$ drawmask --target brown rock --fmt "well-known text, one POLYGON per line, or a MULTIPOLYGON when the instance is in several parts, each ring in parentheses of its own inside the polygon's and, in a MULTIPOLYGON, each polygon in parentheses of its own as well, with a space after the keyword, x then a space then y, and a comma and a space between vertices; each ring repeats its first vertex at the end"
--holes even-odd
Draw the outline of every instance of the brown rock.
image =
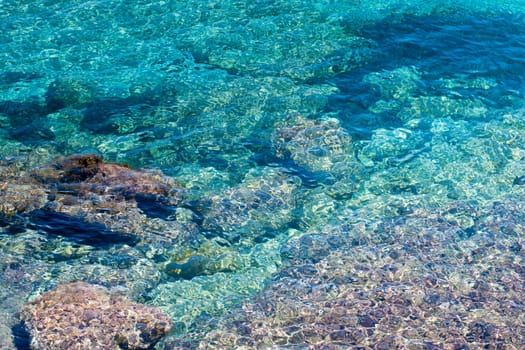
POLYGON ((46 293, 36 300, 28 304, 22 309, 21 316, 27 327, 31 336, 31 348, 39 350, 82 349, 148 349, 160 340, 171 328, 171 323, 168 317, 157 308, 135 303, 124 297, 115 295, 102 286, 92 285, 82 282, 76 282, 61 285, 54 290, 46 293))
POLYGON ((74 225, 75 221, 102 224, 105 228, 114 232, 124 232, 139 236, 144 236, 144 226, 148 224, 148 220, 157 218, 169 220, 175 226, 171 218, 185 197, 185 191, 174 179, 154 170, 132 169, 125 165, 104 163, 101 156, 93 154, 82 155, 78 154, 56 160, 36 169, 29 168, 15 164, 0 165, 0 216, 11 218, 19 214, 32 216, 35 212, 43 220, 42 227, 49 226, 45 219, 54 217, 55 213, 67 215, 61 222, 70 222, 74 225))
POLYGON ((176 185, 173 179, 165 176, 159 172, 131 169, 126 165, 122 165, 110 163, 104 163, 101 156, 93 154, 76 154, 59 160, 51 166, 35 171, 34 174, 40 181, 44 185, 57 185, 59 189, 64 190, 76 191, 81 195, 86 195, 87 193, 108 194, 131 196, 134 194, 144 194, 164 196, 169 196, 176 192, 176 185))

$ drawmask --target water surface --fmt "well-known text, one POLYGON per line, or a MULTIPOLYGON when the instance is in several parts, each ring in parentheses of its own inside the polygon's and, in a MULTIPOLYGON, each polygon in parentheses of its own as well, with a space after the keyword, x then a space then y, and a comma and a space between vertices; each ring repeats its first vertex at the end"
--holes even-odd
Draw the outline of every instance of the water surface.
POLYGON ((273 345, 283 348, 394 348, 421 349, 520 348, 525 341, 523 228, 525 136, 524 109, 525 6, 519 1, 493 2, 403 1, 250 1, 187 1, 0 1, 0 172, 3 184, 0 229, 2 329, 8 347, 27 348, 27 340, 16 316, 22 304, 63 282, 79 280, 120 288, 134 300, 163 308, 175 324, 171 334, 156 348, 254 348, 273 345), (63 181, 42 176, 59 157, 95 153, 106 161, 152 172, 173 192, 163 193, 118 188, 114 203, 97 188, 95 199, 73 186, 65 193, 63 181))

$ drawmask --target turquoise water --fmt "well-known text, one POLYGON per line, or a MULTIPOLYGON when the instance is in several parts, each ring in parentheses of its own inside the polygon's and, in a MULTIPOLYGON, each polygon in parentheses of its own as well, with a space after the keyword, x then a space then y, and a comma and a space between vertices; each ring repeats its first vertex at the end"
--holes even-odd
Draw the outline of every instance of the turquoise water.
MULTIPOLYGON (((28 348, 28 338, 17 317, 22 304, 63 282, 80 280, 114 288, 138 302, 160 307, 175 322, 172 331, 156 348, 285 348, 520 349, 525 342, 524 196, 525 190, 525 5, 520 1, 252 1, 0 1, 0 200, 1 332, 5 348, 28 348), (109 189, 87 189, 48 174, 64 156, 95 153, 108 162, 143 170, 170 193, 143 187, 102 182, 109 189)), ((148 184, 151 178, 131 173, 148 184)))

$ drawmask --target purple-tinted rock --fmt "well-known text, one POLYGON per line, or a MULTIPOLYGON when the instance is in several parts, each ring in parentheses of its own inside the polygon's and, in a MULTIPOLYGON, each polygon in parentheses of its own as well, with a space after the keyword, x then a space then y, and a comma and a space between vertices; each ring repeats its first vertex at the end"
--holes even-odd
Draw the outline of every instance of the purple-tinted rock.
POLYGON ((121 296, 111 294, 105 287, 80 282, 61 285, 54 290, 46 293, 36 300, 28 304, 22 309, 21 316, 27 327, 31 336, 31 348, 36 350, 109 349, 148 349, 160 340, 171 328, 171 323, 168 317, 157 308, 135 303, 121 296))
POLYGON ((519 198, 510 198, 503 201, 484 206, 461 202, 436 210, 422 208, 409 215, 376 220, 351 218, 343 225, 325 225, 320 231, 314 228, 306 235, 291 239, 281 252, 290 265, 274 275, 265 291, 244 303, 242 307, 172 342, 174 348, 265 348, 288 347, 292 348, 335 349, 363 348, 370 349, 414 349, 521 348, 525 341, 525 331, 523 315, 525 280, 522 249, 518 249, 522 232, 524 201, 519 198))

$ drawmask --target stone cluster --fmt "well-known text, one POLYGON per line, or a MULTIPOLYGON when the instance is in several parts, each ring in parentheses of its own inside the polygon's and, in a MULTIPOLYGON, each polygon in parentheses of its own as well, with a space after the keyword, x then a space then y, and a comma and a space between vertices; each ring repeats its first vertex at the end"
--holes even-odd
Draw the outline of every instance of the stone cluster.
POLYGON ((353 162, 353 149, 352 138, 342 127, 337 119, 333 118, 327 118, 320 120, 311 120, 301 117, 297 117, 290 125, 278 126, 275 131, 272 140, 274 151, 277 157, 283 159, 292 159, 296 164, 314 172, 325 171, 333 171, 337 166, 345 161, 349 162, 353 162))
POLYGON ((218 321, 213 320, 197 332, 173 341, 170 345, 177 349, 198 348, 275 348, 348 349, 356 346, 373 349, 425 349, 520 348, 525 340, 525 321, 523 315, 525 276, 522 234, 523 200, 513 198, 487 206, 459 202, 439 211, 418 210, 407 216, 376 220, 358 220, 350 217, 345 225, 329 226, 290 241, 281 252, 290 265, 277 274, 264 292, 218 321))
POLYGON ((202 226, 204 230, 215 232, 231 241, 237 241, 241 239, 252 238, 263 235, 269 231, 276 230, 292 220, 292 215, 296 205, 294 193, 300 184, 299 178, 286 174, 277 168, 264 167, 261 171, 257 170, 248 173, 242 183, 219 194, 205 198, 210 203, 202 211, 204 215, 202 226))
POLYGON ((22 170, 16 167, 7 165, 0 169, 0 176, 3 181, 0 191, 1 204, 0 213, 9 218, 18 214, 39 217, 47 216, 59 218, 61 222, 73 221, 102 224, 109 231, 119 231, 139 235, 143 232, 143 227, 148 218, 167 218, 175 213, 176 208, 184 196, 184 190, 172 179, 157 171, 137 170, 129 168, 128 166, 103 162, 102 157, 94 154, 79 154, 62 158, 33 170, 22 170))
POLYGON ((105 349, 149 349, 163 337, 171 328, 171 323, 168 317, 156 308, 132 302, 125 297, 113 294, 103 286, 93 285, 82 282, 75 282, 58 286, 55 290, 49 291, 23 308, 21 315, 32 337, 31 344, 32 349, 38 350, 105 349))

